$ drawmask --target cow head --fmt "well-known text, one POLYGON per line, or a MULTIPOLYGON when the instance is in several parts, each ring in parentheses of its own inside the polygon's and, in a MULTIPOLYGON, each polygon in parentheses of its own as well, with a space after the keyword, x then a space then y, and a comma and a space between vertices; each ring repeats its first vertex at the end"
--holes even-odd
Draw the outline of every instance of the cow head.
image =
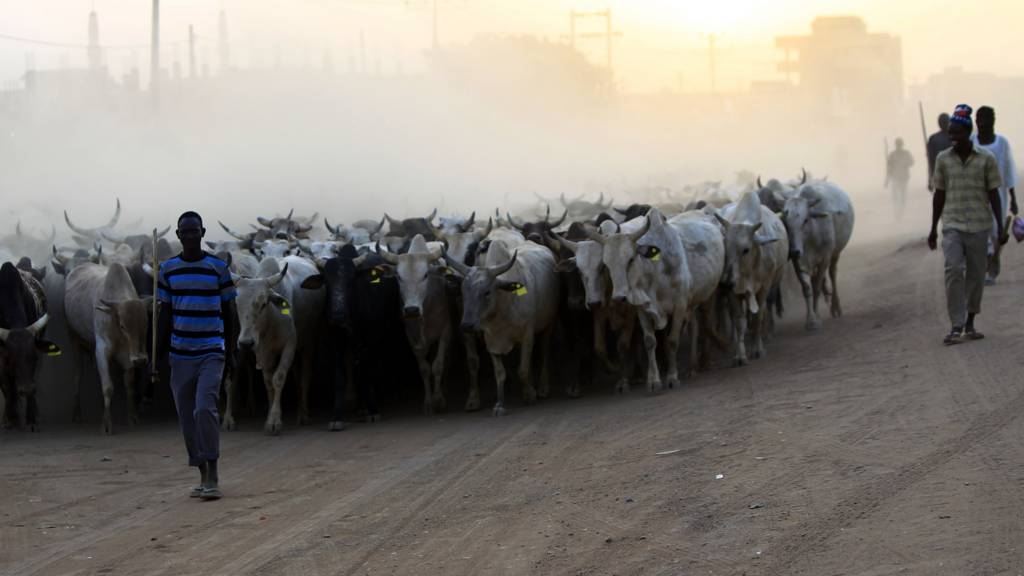
POLYGON ((440 247, 434 248, 429 248, 426 241, 422 235, 418 234, 413 239, 406 254, 394 254, 380 250, 379 243, 377 247, 377 252, 397 276, 403 305, 403 313, 406 318, 418 318, 422 316, 424 304, 428 295, 429 285, 433 276, 435 281, 440 280, 443 273, 443 268, 432 265, 442 258, 443 251, 440 247))
POLYGON ((101 299, 96 306, 97 311, 109 316, 114 328, 114 333, 126 355, 130 364, 137 367, 145 365, 148 361, 146 339, 149 314, 153 300, 151 296, 144 299, 133 298, 119 301, 112 301, 101 299))
POLYGON ((560 239, 561 244, 573 254, 570 258, 559 262, 555 269, 560 271, 577 270, 583 288, 585 305, 589 309, 604 305, 609 281, 607 271, 603 263, 603 244, 593 240, 584 240, 576 241, 560 239))
POLYGON ((646 233, 650 224, 650 220, 645 218, 643 224, 639 229, 632 232, 622 232, 620 227, 616 224, 614 233, 602 234, 592 230, 588 230, 588 238, 602 245, 602 261, 609 274, 612 285, 612 300, 619 303, 628 301, 631 290, 629 278, 629 269, 637 255, 636 241, 646 233))
POLYGON ((545 234, 561 225, 566 219, 568 212, 568 207, 564 210, 562 216, 557 220, 553 222, 550 219, 550 205, 548 205, 545 218, 542 220, 531 222, 517 222, 510 214, 506 214, 508 221, 513 227, 521 232, 526 239, 534 242, 540 244, 544 243, 543 239, 545 234))
POLYGON ((823 220, 829 217, 829 213, 821 208, 822 199, 819 193, 810 187, 804 187, 795 195, 786 200, 781 215, 783 221, 786 227, 790 244, 789 257, 798 263, 803 254, 805 246, 805 237, 811 227, 815 225, 815 220, 823 220))
POLYGON ((346 244, 339 249, 337 256, 324 260, 318 261, 319 274, 313 275, 306 278, 300 286, 304 289, 315 289, 326 288, 327 298, 326 314, 329 325, 334 328, 339 328, 350 334, 353 327, 353 290, 357 271, 367 257, 359 257, 356 250, 351 244, 346 244))
POLYGON ((638 217, 645 216, 650 211, 651 206, 647 204, 642 204, 634 203, 623 209, 616 207, 613 209, 622 216, 626 222, 638 217))
POLYGON ((287 273, 287 263, 280 272, 265 278, 245 278, 232 273, 237 292, 236 304, 239 320, 238 344, 240 348, 249 349, 259 344, 259 335, 264 333, 272 319, 279 315, 290 316, 290 302, 273 290, 282 282, 287 273))
POLYGON ((524 288, 520 283, 498 278, 513 267, 517 258, 516 251, 509 258, 507 248, 503 242, 495 241, 487 252, 486 261, 490 263, 501 261, 495 265, 482 265, 468 266, 452 258, 445 258, 449 265, 462 279, 463 316, 461 322, 461 328, 465 331, 479 330, 481 323, 493 318, 496 311, 499 292, 514 292, 524 288))
POLYGON ((475 261, 476 252, 481 241, 488 236, 493 228, 493 220, 489 219, 486 229, 482 230, 474 229, 472 225, 474 214, 467 222, 456 227, 451 231, 443 232, 441 239, 447 243, 446 251, 449 256, 465 264, 472 265, 475 261))

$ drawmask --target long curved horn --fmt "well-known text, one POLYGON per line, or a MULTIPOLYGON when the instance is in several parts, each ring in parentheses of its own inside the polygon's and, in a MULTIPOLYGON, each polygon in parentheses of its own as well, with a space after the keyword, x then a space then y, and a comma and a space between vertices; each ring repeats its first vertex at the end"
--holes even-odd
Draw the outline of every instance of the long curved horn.
POLYGON ((340 227, 336 228, 331 226, 328 221, 326 217, 325 216, 324 221, 325 226, 329 232, 331 232, 332 235, 336 236, 340 235, 338 231, 340 227))
POLYGON ((266 279, 265 281, 268 288, 273 288, 277 286, 283 279, 287 273, 288 268, 289 264, 287 262, 284 267, 280 273, 272 277, 266 279))
POLYGON ((317 210, 312 216, 307 219, 307 224, 308 224, 312 225, 320 214, 317 210))
POLYGON ((424 219, 429 223, 431 223, 434 218, 436 217, 437 212, 437 208, 435 207, 431 213, 424 219))
POLYGON ((645 219, 645 223, 641 229, 628 235, 632 242, 636 242, 645 234, 646 234, 650 226, 650 215, 645 219))
POLYGON ((512 258, 505 264, 492 267, 488 268, 488 272, 492 277, 496 277, 501 275, 510 270, 517 260, 518 250, 515 250, 513 254, 512 258))
POLYGON ((103 227, 111 228, 115 226, 118 222, 121 214, 121 206, 119 198, 116 201, 116 207, 115 212, 111 219, 103 227))
POLYGON ((756 182, 758 189, 764 188, 762 182, 760 174, 757 178, 756 182))
POLYGON ((493 228, 493 219, 489 217, 487 227, 484 232, 482 238, 486 238, 489 235, 493 228))
POLYGON ((550 215, 550 204, 547 204, 546 209, 544 220, 545 224, 549 223, 550 215))
POLYGON ((375 245, 375 252, 384 260, 389 264, 394 265, 398 264, 399 260, 397 256, 389 252, 384 251, 382 252, 378 241, 375 245))
POLYGON ((808 176, 806 170, 802 166, 801 171, 802 169, 801 185, 806 184, 808 176))
POLYGON ((285 220, 291 221, 293 216, 294 210, 294 208, 291 208, 288 214, 285 218, 285 220))
POLYGON ((459 226, 460 231, 464 233, 470 231, 475 221, 475 211, 473 211, 468 219, 464 223, 459 226))
POLYGON ((577 254, 578 245, 576 241, 569 240, 556 235, 557 236, 553 236, 558 240, 559 244, 574 254, 577 254))
POLYGON ((565 220, 567 216, 568 209, 566 208, 563 212, 562 216, 555 222, 549 224, 551 229, 552 228, 556 228, 562 224, 565 220))
POLYGON ((306 224, 302 225, 298 225, 295 229, 295 234, 305 234, 312 230, 313 226, 312 224, 306 224))
POLYGON ((250 240, 251 238, 250 236, 244 235, 234 231, 225 225, 225 224, 218 220, 218 224, 222 227, 223 230, 231 236, 239 240, 250 240))
POLYGON ((520 231, 523 231, 523 225, 519 224, 517 224, 513 218, 510 214, 511 213, 506 212, 506 217, 511 225, 516 229, 520 231))
POLYGON ((56 238, 56 231, 55 227, 56 226, 51 223, 51 234, 49 238, 46 242, 47 243, 53 244, 56 238))
POLYGON ((267 228, 271 228, 272 227, 271 220, 261 216, 257 216, 257 221, 263 226, 267 228))
POLYGON ((49 320, 48 313, 45 313, 40 317, 31 325, 26 328, 34 337, 38 336, 41 331, 45 328, 49 320))
POLYGON ((387 221, 389 225, 389 230, 392 231, 402 227, 402 222, 390 217, 386 212, 384 216, 387 221))
POLYGON ((65 209, 64 214, 65 222, 72 231, 79 235, 92 239, 96 239, 96 233, 94 229, 86 229, 75 226, 71 221, 65 209))
POLYGON ((382 218, 376 229, 371 232, 372 234, 376 234, 380 232, 382 229, 385 222, 385 218, 382 218))
POLYGON ((449 267, 455 269, 457 273, 465 277, 470 272, 471 268, 463 263, 456 260, 447 254, 446 248, 442 248, 442 255, 449 267))
POLYGON ((165 236, 169 231, 171 229, 171 225, 167 225, 162 231, 158 231, 157 236, 159 238, 161 238, 165 236))

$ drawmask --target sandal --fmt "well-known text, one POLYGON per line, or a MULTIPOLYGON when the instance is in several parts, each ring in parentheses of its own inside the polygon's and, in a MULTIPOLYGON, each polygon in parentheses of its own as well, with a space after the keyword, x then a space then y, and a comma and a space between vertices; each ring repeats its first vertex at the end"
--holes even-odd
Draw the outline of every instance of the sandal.
POLYGON ((199 498, 205 501, 210 500, 217 500, 223 497, 221 491, 216 487, 212 487, 208 488, 202 488, 199 498))
POLYGON ((964 329, 963 338, 967 340, 980 340, 985 338, 984 334, 977 331, 972 327, 964 329))
POLYGON ((954 327, 952 331, 944 337, 943 344, 947 346, 958 344, 963 342, 964 340, 962 329, 958 327, 954 327))
POLYGON ((198 498, 202 495, 203 487, 201 486, 195 486, 190 489, 189 496, 191 498, 198 498))

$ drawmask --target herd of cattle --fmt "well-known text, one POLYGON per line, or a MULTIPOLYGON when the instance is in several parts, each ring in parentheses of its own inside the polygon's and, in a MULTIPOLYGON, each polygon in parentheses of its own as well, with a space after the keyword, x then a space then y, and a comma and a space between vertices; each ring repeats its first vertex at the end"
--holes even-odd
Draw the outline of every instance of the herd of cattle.
MULTIPOLYGON (((261 218, 247 234, 220 224, 231 239, 205 242, 210 251, 229 263, 237 289, 237 351, 225 373, 224 428, 236 427, 233 411, 238 380, 262 374, 269 405, 264 430, 277 434, 282 428, 281 397, 287 381, 298 381, 298 422, 307 422, 315 354, 325 339, 330 341, 334 403, 329 428, 340 430, 347 383, 354 383, 368 419, 378 418, 373 385, 388 361, 385 351, 398 333, 407 341, 421 376, 425 413, 446 408, 444 377, 454 338, 462 341, 468 386, 465 410, 481 408, 478 378, 481 342, 492 361, 496 386, 494 416, 506 413, 506 357, 518 349, 517 370, 522 399, 528 404, 549 395, 553 357, 571 366, 564 380, 566 394, 575 398, 596 365, 616 373, 615 392, 628 392, 635 365, 644 372, 648 392, 680 384, 679 347, 685 329, 690 337, 687 373, 709 366, 711 345, 729 349, 736 366, 765 355, 765 342, 782 310, 782 284, 790 261, 804 293, 807 329, 819 327, 818 300, 824 296, 834 317, 842 315, 836 277, 839 258, 852 233, 855 212, 847 194, 834 183, 806 176, 797 179, 753 184, 731 195, 713 191, 685 205, 633 204, 626 208, 562 197, 563 214, 520 218, 496 212, 484 222, 475 215, 438 219, 436 210, 426 217, 357 222, 318 229, 318 216, 261 218)), ((151 234, 126 235, 116 231, 121 209, 119 201, 114 216, 104 226, 83 229, 64 214, 75 247, 57 248, 52 237, 38 238, 18 228, 0 241, 0 381, 5 402, 2 425, 37 428, 36 377, 42 357, 62 354, 58 345, 44 339, 49 305, 63 308, 73 362, 92 352, 105 400, 101 431, 112 433, 111 401, 117 371, 126 390, 129 421, 136 421, 138 375, 149 369, 154 249, 151 234), (44 282, 56 285, 63 301, 47 303, 44 282), (33 264, 47 258, 55 274, 33 264)), ((158 261, 176 254, 180 246, 164 237, 170 228, 161 231, 155 248, 158 261)), ((74 371, 75 418, 79 418, 79 369, 74 371)))

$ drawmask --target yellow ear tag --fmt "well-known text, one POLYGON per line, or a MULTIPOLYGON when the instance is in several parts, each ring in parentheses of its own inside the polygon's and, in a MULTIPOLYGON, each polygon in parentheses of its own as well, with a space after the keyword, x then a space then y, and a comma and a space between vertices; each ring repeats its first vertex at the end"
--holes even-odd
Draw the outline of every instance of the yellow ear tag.
POLYGON ((51 344, 48 348, 47 356, 55 357, 57 356, 61 356, 62 352, 56 345, 51 344))
POLYGON ((660 261, 660 252, 651 257, 651 261, 657 262, 660 261))
POLYGON ((514 292, 516 296, 523 296, 529 293, 525 286, 520 286, 519 288, 514 291, 516 292, 514 292))
POLYGON ((381 278, 377 277, 375 277, 369 282, 372 284, 380 284, 381 282, 381 278))
POLYGON ((288 316, 292 313, 291 312, 290 308, 286 307, 281 309, 281 314, 287 316, 288 316))

